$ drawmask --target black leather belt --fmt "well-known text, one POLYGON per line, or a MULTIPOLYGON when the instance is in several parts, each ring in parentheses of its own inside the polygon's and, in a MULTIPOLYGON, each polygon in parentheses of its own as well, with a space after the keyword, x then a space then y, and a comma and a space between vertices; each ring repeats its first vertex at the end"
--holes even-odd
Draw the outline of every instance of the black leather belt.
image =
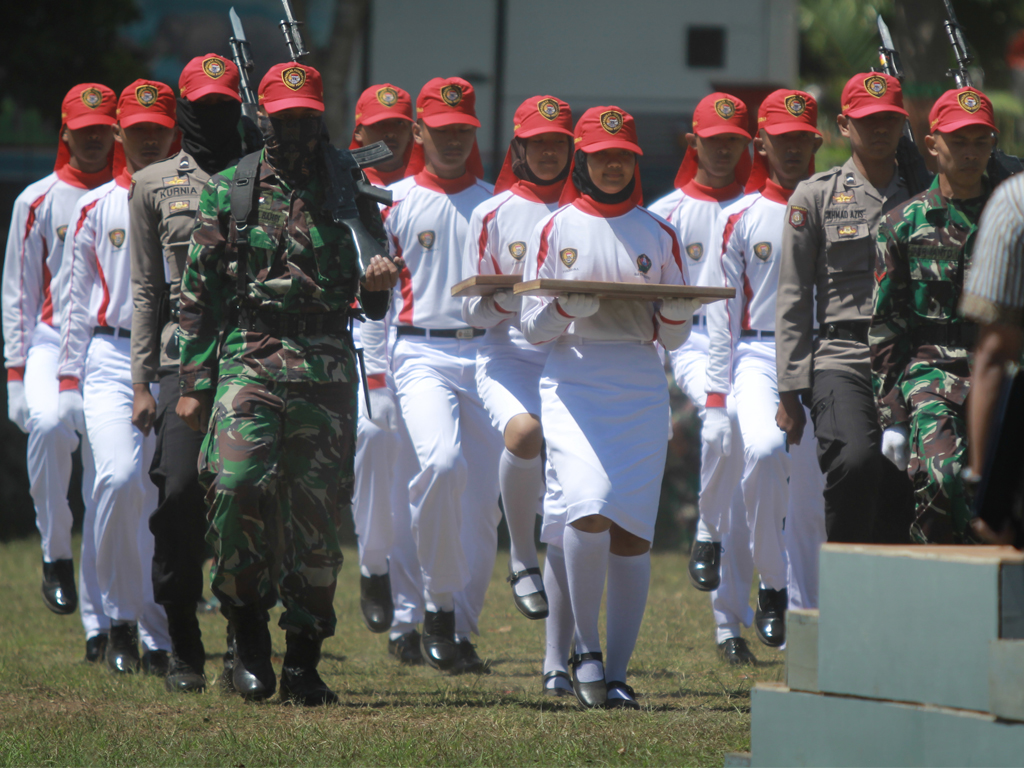
POLYGON ((427 329, 410 326, 397 326, 397 336, 412 336, 436 338, 454 338, 466 340, 476 338, 482 336, 486 333, 485 329, 470 328, 446 329, 427 329))
POLYGON ((840 340, 858 342, 864 344, 868 344, 868 331, 870 323, 866 321, 839 321, 822 325, 818 330, 818 338, 828 340, 840 340))
POLYGON ((240 330, 264 334, 277 338, 301 336, 341 335, 348 333, 349 317, 348 312, 294 313, 274 312, 243 308, 232 311, 234 323, 240 330))
POLYGON ((916 328, 913 333, 913 339, 916 346, 930 345, 956 348, 969 349, 975 346, 978 334, 977 325, 970 323, 957 322, 957 323, 938 325, 929 325, 916 328))
POLYGON ((111 336, 115 338, 130 338, 131 334, 130 330, 115 327, 105 326, 95 326, 93 330, 93 336, 98 335, 111 336))
POLYGON ((775 338, 775 331, 761 331, 749 329, 744 329, 740 333, 741 337, 748 338, 752 337, 755 338, 775 338))

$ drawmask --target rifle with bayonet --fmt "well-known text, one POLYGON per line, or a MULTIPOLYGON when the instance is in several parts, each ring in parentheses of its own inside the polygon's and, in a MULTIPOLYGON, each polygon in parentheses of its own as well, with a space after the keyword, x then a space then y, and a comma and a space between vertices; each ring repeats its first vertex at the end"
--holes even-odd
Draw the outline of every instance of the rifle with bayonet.
MULTIPOLYGON (((950 0, 943 0, 947 16, 944 27, 956 60, 956 67, 947 71, 946 75, 952 78, 958 89, 963 88, 974 87, 972 77, 969 68, 974 61, 950 0)), ((1008 155, 997 147, 993 151, 988 164, 988 174, 993 187, 1010 176, 1024 170, 1024 165, 1019 157, 1008 155)))
POLYGON ((228 11, 233 34, 229 40, 233 60, 239 71, 239 92, 242 102, 242 122, 245 144, 244 155, 263 147, 264 140, 258 125, 258 100, 252 85, 252 75, 254 66, 249 45, 241 21, 233 7, 228 11))
MULTIPOLYGON (((915 196, 929 187, 933 179, 916 145, 909 119, 904 122, 904 130, 897 146, 896 159, 901 174, 907 185, 910 196, 915 196)), ((877 15, 877 24, 882 44, 877 51, 882 72, 895 78, 902 84, 905 78, 898 53, 895 48, 889 30, 882 17, 877 15)))

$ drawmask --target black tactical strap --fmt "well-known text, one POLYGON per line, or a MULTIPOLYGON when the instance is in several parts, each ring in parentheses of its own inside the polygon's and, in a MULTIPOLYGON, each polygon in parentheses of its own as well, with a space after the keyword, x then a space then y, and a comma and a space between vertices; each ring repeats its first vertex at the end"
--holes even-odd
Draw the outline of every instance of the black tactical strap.
POLYGON ((245 296, 248 280, 247 268, 248 242, 248 222, 253 206, 257 186, 256 182, 260 164, 260 151, 245 156, 238 162, 232 182, 230 194, 231 216, 235 226, 234 239, 237 261, 236 292, 240 305, 245 296))

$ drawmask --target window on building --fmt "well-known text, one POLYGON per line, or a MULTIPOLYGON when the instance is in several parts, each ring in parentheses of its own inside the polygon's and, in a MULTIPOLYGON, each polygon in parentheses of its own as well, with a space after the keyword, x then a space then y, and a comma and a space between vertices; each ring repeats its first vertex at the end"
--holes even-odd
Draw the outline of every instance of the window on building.
POLYGON ((725 66, 725 27, 691 26, 686 29, 686 62, 688 67, 695 68, 721 68, 725 66))

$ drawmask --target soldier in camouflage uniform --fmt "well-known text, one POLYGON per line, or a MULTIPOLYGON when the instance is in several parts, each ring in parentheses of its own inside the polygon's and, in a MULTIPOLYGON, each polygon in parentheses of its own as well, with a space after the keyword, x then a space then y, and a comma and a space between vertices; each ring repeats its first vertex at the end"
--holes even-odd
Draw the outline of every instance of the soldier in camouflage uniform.
MULTIPOLYGON (((358 295, 368 316, 383 317, 398 273, 394 265, 376 256, 360 285, 356 254, 348 231, 333 224, 324 210, 326 190, 322 164, 322 87, 319 72, 303 65, 274 66, 260 84, 259 95, 267 142, 256 173, 252 211, 248 219, 247 248, 235 245, 236 222, 232 214, 232 183, 245 161, 213 177, 202 193, 182 284, 180 316, 180 401, 176 412, 194 428, 209 429, 200 454, 200 477, 207 489, 209 540, 215 548, 212 590, 227 607, 236 640, 235 689, 249 700, 272 696, 275 686, 267 611, 281 595, 285 608, 279 624, 286 632, 287 647, 281 679, 281 698, 311 705, 338 701, 316 673, 322 640, 335 632, 333 601, 342 555, 337 529, 348 510, 352 488, 358 374, 348 324, 351 305, 358 295)), ((363 219, 382 232, 376 206, 366 205, 363 219)))
POLYGON ((883 453, 899 467, 908 470, 915 489, 915 519, 910 529, 913 540, 923 543, 957 543, 971 541, 969 501, 960 473, 966 457, 965 403, 970 387, 970 354, 977 328, 957 315, 957 307, 970 261, 980 214, 992 190, 984 171, 995 142, 992 103, 976 89, 964 88, 945 93, 932 108, 926 145, 939 170, 932 187, 883 217, 879 230, 873 315, 869 333, 874 388, 883 432, 883 453))

